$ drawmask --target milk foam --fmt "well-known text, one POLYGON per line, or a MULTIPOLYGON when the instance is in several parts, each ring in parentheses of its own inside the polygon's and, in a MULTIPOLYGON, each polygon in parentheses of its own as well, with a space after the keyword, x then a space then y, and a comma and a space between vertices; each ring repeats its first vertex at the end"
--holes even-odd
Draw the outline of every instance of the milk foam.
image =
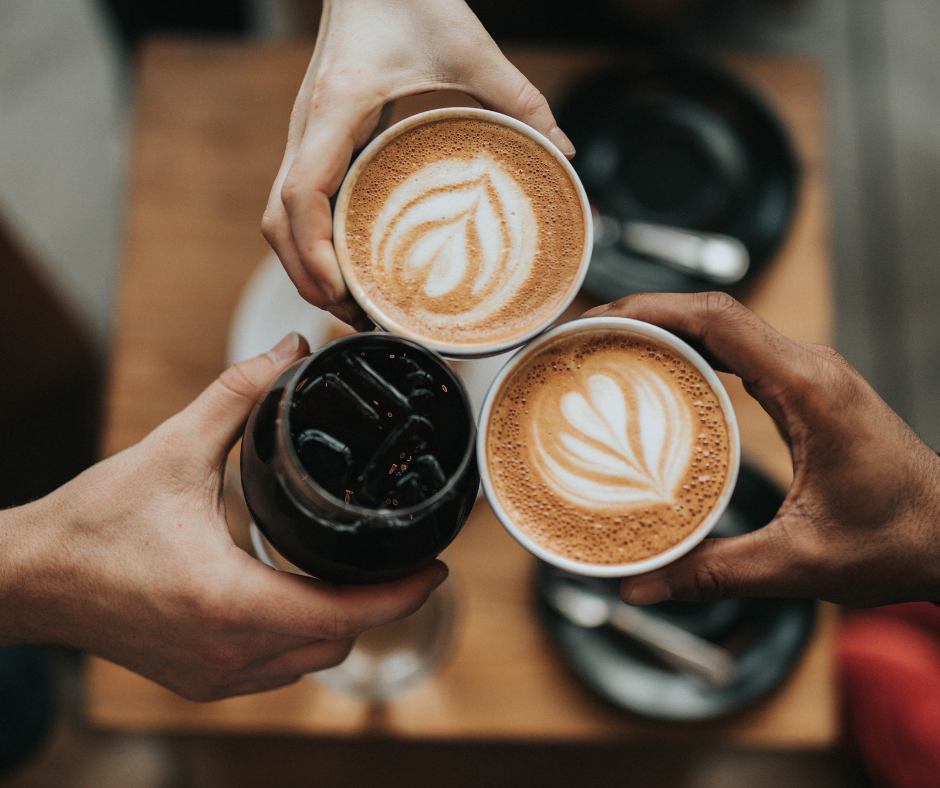
POLYGON ((441 342, 454 348, 510 341, 539 329, 554 318, 572 296, 582 272, 587 232, 581 194, 566 167, 542 144, 508 126, 485 119, 460 117, 432 120, 406 130, 386 143, 363 167, 354 184, 346 206, 344 236, 347 280, 358 285, 372 302, 380 323, 422 341, 441 342))
POLYGON ((549 481, 557 492, 575 504, 592 508, 642 503, 675 503, 694 447, 693 410, 650 369, 627 370, 614 367, 601 373, 574 376, 570 383, 572 390, 562 395, 556 404, 540 411, 540 417, 552 420, 535 424, 536 446, 531 456, 537 471, 549 481), (564 431, 556 431, 554 424, 566 424, 564 431))
POLYGON ((574 560, 597 564, 623 564, 657 555, 683 540, 709 515, 725 488, 730 462, 730 434, 718 397, 695 366, 672 349, 650 340, 616 332, 597 334, 588 332, 562 338, 533 354, 503 382, 485 428, 487 466, 492 488, 501 506, 519 529, 548 550, 574 560))
POLYGON ((499 161, 484 152, 471 161, 443 161, 432 163, 413 173, 389 196, 372 229, 371 242, 374 265, 383 271, 389 287, 401 288, 405 283, 417 283, 428 298, 415 307, 422 316, 433 317, 443 324, 485 320, 504 308, 532 273, 539 227, 528 197, 499 161), (443 313, 435 301, 446 296, 447 300, 443 313), (459 311, 453 311, 453 304, 463 305, 459 311))

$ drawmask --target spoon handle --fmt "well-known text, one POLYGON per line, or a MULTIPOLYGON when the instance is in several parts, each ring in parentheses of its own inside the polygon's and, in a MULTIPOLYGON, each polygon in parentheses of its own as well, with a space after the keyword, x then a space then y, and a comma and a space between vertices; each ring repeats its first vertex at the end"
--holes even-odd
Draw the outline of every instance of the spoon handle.
POLYGON ((640 609, 623 604, 612 604, 610 612, 610 622, 612 626, 649 647, 666 663, 682 671, 692 673, 703 678, 715 687, 727 687, 735 681, 737 674, 732 654, 726 650, 673 624, 654 617, 640 609))
POLYGON ((748 251, 741 241, 731 236, 713 233, 705 233, 687 229, 637 221, 628 221, 623 224, 621 242, 629 250, 643 254, 675 267, 719 284, 729 285, 741 280, 750 265, 748 251))

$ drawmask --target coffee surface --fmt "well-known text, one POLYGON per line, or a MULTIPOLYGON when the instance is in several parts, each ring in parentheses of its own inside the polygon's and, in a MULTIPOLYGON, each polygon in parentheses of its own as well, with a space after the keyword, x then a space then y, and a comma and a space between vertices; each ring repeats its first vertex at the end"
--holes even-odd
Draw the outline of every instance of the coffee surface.
POLYGON ((382 313, 420 338, 455 345, 486 344, 520 337, 551 318, 571 293, 579 272, 585 242, 585 227, 578 190, 561 164, 537 142, 506 126, 481 119, 440 119, 410 129, 389 142, 360 172, 346 210, 345 241, 352 274, 382 313))
POLYGON ((576 561, 594 564, 622 564, 655 556, 683 540, 709 515, 723 491, 728 474, 730 444, 727 424, 715 392, 691 363, 665 345, 624 333, 586 331, 563 338, 538 352, 502 384, 487 427, 487 463, 494 492, 505 512, 522 531, 547 550, 576 561))

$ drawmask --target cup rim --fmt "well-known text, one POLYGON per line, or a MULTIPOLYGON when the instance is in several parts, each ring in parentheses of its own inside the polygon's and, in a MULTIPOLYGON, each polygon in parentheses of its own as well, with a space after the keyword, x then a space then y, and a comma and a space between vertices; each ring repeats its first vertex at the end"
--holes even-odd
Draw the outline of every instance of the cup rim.
POLYGON ((341 273, 352 297, 374 323, 382 330, 407 338, 450 358, 476 358, 501 354, 523 345, 549 328, 575 299, 587 274, 593 249, 593 222, 588 197, 579 177, 570 163, 544 135, 522 122, 504 114, 480 108, 462 107, 450 107, 426 111, 408 117, 391 126, 371 141, 351 165, 338 191, 333 213, 333 243, 341 273), (390 140, 417 126, 443 119, 456 117, 481 119, 509 127, 541 145, 561 165, 574 187, 579 199, 585 231, 585 238, 577 276, 570 282, 569 291, 554 313, 535 327, 510 339, 469 344, 452 344, 421 335, 386 315, 365 291, 357 279, 349 262, 345 231, 345 214, 354 187, 363 169, 390 140))
POLYGON ((596 577, 624 577, 646 573, 666 566, 692 550, 710 533, 728 506, 737 482, 741 453, 739 428, 730 398, 716 373, 699 353, 679 337, 653 324, 625 317, 593 317, 574 320, 551 329, 518 351, 500 371, 489 388, 479 417, 477 433, 477 461, 485 496, 501 524, 520 545, 543 561, 573 574, 596 577), (655 339, 684 356, 708 382, 719 400, 728 429, 729 441, 729 465, 724 487, 709 514, 692 533, 665 551, 641 560, 619 564, 597 564, 577 561, 550 551, 527 536, 514 522, 502 506, 493 488, 487 464, 486 448, 492 409, 504 382, 536 352, 564 336, 595 331, 611 331, 655 339))
MULTIPOLYGON (((408 339, 392 335, 366 332, 340 337, 319 348, 302 360, 291 376, 286 388, 287 393, 278 404, 278 419, 276 440, 285 447, 291 470, 281 467, 281 473, 292 477, 291 481, 301 489, 310 489, 335 509, 351 516, 381 520, 387 525, 408 524, 408 516, 419 513, 449 496, 457 484, 461 482, 474 458, 475 435, 476 426, 473 410, 465 385, 454 369, 435 352, 408 339), (327 351, 333 351, 339 346, 365 340, 402 343, 411 348, 428 354, 450 378, 466 411, 469 424, 469 438, 457 469, 434 495, 417 504, 394 509, 376 508, 347 503, 331 493, 310 475, 296 470, 304 468, 294 443, 290 436, 290 406, 294 402, 297 387, 307 369, 327 351)), ((303 506, 301 501, 294 502, 303 506)))

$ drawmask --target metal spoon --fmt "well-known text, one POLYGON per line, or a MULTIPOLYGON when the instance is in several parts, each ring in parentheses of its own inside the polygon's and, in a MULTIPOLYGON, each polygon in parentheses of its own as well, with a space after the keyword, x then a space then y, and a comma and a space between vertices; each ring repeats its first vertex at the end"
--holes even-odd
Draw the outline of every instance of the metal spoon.
POLYGON ((700 232, 688 229, 637 221, 621 221, 611 216, 594 213, 595 246, 610 247, 618 244, 627 250, 644 255, 683 271, 721 285, 731 285, 742 279, 749 267, 749 257, 747 249, 741 241, 728 235, 700 232))
POLYGON ((547 591, 546 599, 551 606, 573 624, 588 628, 609 625, 649 647, 667 664, 679 670, 699 676, 718 688, 728 687, 735 681, 737 674, 732 653, 669 622, 654 617, 637 608, 602 597, 579 584, 565 581, 554 584, 547 591))

